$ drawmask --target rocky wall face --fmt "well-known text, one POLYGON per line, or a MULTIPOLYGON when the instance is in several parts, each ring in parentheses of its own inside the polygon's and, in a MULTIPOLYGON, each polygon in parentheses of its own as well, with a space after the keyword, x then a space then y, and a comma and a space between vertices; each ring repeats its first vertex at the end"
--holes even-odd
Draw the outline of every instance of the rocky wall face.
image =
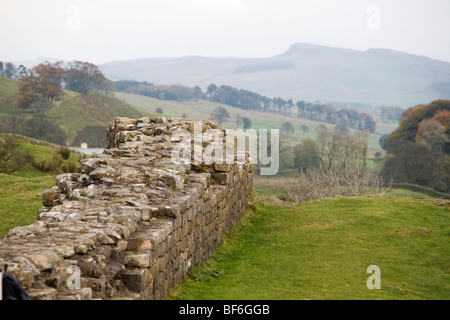
MULTIPOLYGON (((96 158, 83 159, 76 173, 56 176, 56 186, 43 192, 43 207, 39 210, 37 222, 29 226, 13 228, 0 243, 0 263, 9 265, 8 271, 18 279, 32 299, 84 299, 101 298, 162 299, 169 290, 185 278, 190 267, 208 259, 216 247, 221 244, 221 236, 230 230, 245 210, 252 191, 252 167, 250 163, 225 165, 173 164, 171 157, 171 151, 179 140, 173 138, 172 133, 179 128, 193 133, 194 121, 160 118, 151 119, 145 118, 140 119, 116 118, 107 129, 107 149, 96 158)), ((201 127, 203 132, 209 129, 220 129, 215 121, 203 121, 201 127)), ((203 143, 203 149, 209 144, 203 143)))

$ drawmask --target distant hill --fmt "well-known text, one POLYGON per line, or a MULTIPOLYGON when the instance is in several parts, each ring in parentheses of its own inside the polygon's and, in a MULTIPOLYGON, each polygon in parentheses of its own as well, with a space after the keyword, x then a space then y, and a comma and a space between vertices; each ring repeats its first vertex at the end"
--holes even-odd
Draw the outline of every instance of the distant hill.
POLYGON ((213 58, 194 56, 175 58, 153 58, 111 62, 99 66, 107 77, 115 80, 128 79, 151 82, 157 84, 179 84, 189 86, 199 85, 205 89, 209 84, 228 85, 256 92, 271 97, 281 97, 287 99, 329 102, 370 103, 376 106, 385 105, 408 107, 421 103, 427 103, 440 98, 442 94, 436 88, 436 83, 450 81, 450 63, 429 58, 386 49, 372 49, 361 51, 300 43, 291 46, 288 51, 280 55, 266 58, 213 58))

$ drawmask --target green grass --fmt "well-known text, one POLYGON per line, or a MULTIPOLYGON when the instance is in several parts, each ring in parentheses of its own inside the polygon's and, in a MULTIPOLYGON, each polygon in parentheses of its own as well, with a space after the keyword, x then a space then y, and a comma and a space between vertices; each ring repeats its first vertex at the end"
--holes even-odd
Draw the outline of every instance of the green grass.
POLYGON ((11 228, 18 226, 28 225, 32 223, 36 220, 38 211, 42 206, 42 198, 40 194, 46 189, 54 186, 54 175, 44 175, 32 177, 22 177, 3 174, 0 174, 0 215, 1 219, 0 226, 0 238, 4 236, 11 228))
POLYGON ((90 93, 85 97, 78 94, 71 97, 67 97, 64 101, 55 104, 53 108, 48 111, 48 116, 57 124, 64 128, 68 134, 69 143, 71 143, 81 129, 87 126, 102 126, 106 129, 111 121, 116 117, 121 117, 140 118, 147 114, 145 111, 139 110, 128 104, 114 98, 94 93, 90 93))
MULTIPOLYGON (((41 195, 44 190, 55 185, 55 176, 59 173, 58 169, 54 172, 42 172, 35 168, 31 163, 27 163, 21 170, 15 172, 10 175, 0 174, 0 238, 4 236, 10 229, 17 226, 28 225, 32 223, 36 220, 38 211, 42 206, 42 199, 41 195)), ((50 160, 57 148, 45 142, 26 137, 16 136, 20 143, 19 148, 28 152, 38 160, 45 159, 50 160)), ((63 160, 62 164, 68 161, 80 161, 80 154, 73 152, 72 151, 68 160, 63 160)), ((0 134, 1 138, 5 134, 0 134)))
POLYGON ((259 203, 257 212, 252 215, 248 209, 246 216, 232 232, 223 246, 217 249, 212 258, 200 268, 192 268, 191 277, 180 286, 172 290, 169 299, 380 299, 450 299, 450 215, 449 208, 438 207, 429 202, 409 199, 391 199, 372 197, 353 198, 341 198, 305 203, 296 206, 284 207, 266 206, 259 203), (365 284, 369 276, 366 271, 370 265, 378 265, 381 270, 381 290, 369 290, 365 284))
POLYGON ((17 88, 16 81, 2 76, 0 76, 0 121, 5 114, 15 110, 14 106, 17 96, 17 88))

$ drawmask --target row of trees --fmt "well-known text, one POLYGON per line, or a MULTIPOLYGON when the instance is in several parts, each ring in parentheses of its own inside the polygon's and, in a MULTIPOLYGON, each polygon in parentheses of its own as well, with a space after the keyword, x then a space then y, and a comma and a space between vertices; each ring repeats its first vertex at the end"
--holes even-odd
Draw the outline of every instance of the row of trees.
POLYGON ((368 130, 374 133, 376 124, 372 116, 366 113, 361 113, 349 108, 339 109, 339 110, 328 104, 312 103, 301 101, 294 103, 292 99, 286 100, 279 97, 273 98, 269 98, 247 90, 240 90, 231 86, 223 85, 219 87, 214 84, 209 85, 204 93, 199 86, 192 88, 179 85, 165 86, 159 86, 146 82, 142 82, 127 80, 115 81, 116 87, 118 91, 138 94, 164 100, 175 100, 182 101, 196 99, 205 99, 210 101, 229 105, 247 110, 254 110, 291 115, 334 124, 342 124, 360 130, 368 130))
POLYGON ((4 62, 0 61, 0 76, 4 76, 8 78, 14 79, 18 79, 26 75, 27 73, 27 69, 25 66, 21 65, 17 66, 10 62, 4 62))
POLYGON ((66 89, 81 93, 86 96, 89 91, 111 91, 115 90, 114 83, 108 80, 99 69, 98 66, 88 62, 78 61, 73 61, 65 64, 61 61, 52 63, 46 62, 38 65, 27 71, 26 75, 20 78, 18 85, 19 89, 19 95, 15 106, 22 109, 33 108, 40 110, 50 107, 53 101, 57 101, 62 99, 64 95, 64 89, 66 89))

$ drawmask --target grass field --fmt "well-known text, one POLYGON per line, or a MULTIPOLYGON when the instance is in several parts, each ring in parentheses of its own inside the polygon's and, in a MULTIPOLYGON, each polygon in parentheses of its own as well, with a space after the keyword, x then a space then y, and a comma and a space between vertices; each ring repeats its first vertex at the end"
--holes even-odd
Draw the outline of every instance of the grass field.
POLYGON ((430 202, 408 199, 391 199, 371 197, 353 199, 343 198, 305 203, 295 206, 266 206, 258 203, 256 214, 248 210, 245 217, 231 233, 223 246, 217 249, 212 258, 201 267, 192 270, 189 279, 170 293, 169 299, 377 299, 450 299, 450 208, 437 207, 430 202), (369 290, 365 284, 369 276, 366 271, 370 265, 378 265, 381 271, 381 290, 369 290))

